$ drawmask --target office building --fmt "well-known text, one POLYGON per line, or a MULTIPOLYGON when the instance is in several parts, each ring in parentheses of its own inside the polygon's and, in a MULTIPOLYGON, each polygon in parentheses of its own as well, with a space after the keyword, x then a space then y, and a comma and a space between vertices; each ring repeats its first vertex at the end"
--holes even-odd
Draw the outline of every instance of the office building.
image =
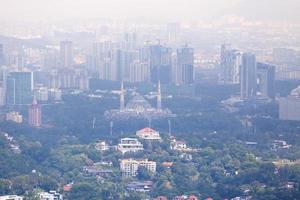
POLYGON ((149 52, 150 70, 150 75, 151 81, 152 83, 156 83, 160 80, 162 84, 167 84, 171 83, 172 77, 172 49, 170 48, 165 47, 161 45, 151 45, 153 46, 149 46, 150 50, 149 52))
POLYGON ((28 122, 30 126, 35 127, 40 127, 42 124, 42 114, 41 107, 37 102, 36 98, 34 96, 32 105, 30 105, 29 109, 28 122))
POLYGON ((144 160, 124 159, 125 160, 121 160, 120 165, 120 169, 122 173, 122 176, 127 177, 132 177, 137 176, 139 167, 143 167, 147 169, 150 173, 156 173, 156 162, 152 161, 144 160))
POLYGON ((60 44, 60 67, 63 68, 72 68, 73 64, 73 43, 70 41, 61 41, 60 44))
POLYGON ((87 90, 89 87, 89 79, 87 71, 83 69, 55 69, 50 71, 50 76, 49 74, 50 79, 48 87, 52 88, 61 89, 76 89, 87 90))
POLYGON ((5 65, 5 59, 4 48, 3 44, 0 44, 0 67, 3 65, 5 65))
POLYGON ((6 104, 11 105, 19 105, 30 104, 32 101, 33 81, 33 73, 31 72, 27 72, 23 71, 21 72, 10 72, 8 75, 6 82, 6 104))
POLYGON ((134 50, 128 51, 130 50, 123 50, 120 49, 116 50, 116 64, 117 76, 117 80, 122 81, 122 80, 127 81, 129 81, 131 76, 132 76, 131 71, 132 73, 131 69, 133 61, 138 59, 138 51, 132 51, 134 50))
POLYGON ((221 48, 221 54, 220 71, 219 78, 221 83, 228 84, 236 84, 240 83, 240 69, 242 58, 242 53, 238 50, 232 49, 230 45, 226 44, 223 44, 221 48))
POLYGON ((148 62, 142 62, 138 60, 134 60, 130 65, 129 76, 129 82, 148 82, 150 78, 150 67, 148 62))
POLYGON ((241 81, 240 85, 241 89, 241 99, 245 100, 250 99, 256 96, 257 86, 257 70, 256 57, 254 54, 246 53, 242 55, 241 75, 241 81))
POLYGON ((118 76, 119 74, 117 66, 116 55, 116 44, 110 41, 106 41, 102 42, 97 42, 93 44, 93 62, 94 68, 93 66, 94 71, 96 70, 98 74, 98 78, 104 80, 110 80, 114 81, 118 80, 118 76))
POLYGON ((292 90, 292 91, 288 97, 282 97, 278 99, 279 105, 279 119, 282 120, 287 120, 300 121, 300 87, 299 85, 296 89, 292 90))
POLYGON ((4 106, 6 102, 6 90, 7 78, 9 71, 8 67, 4 66, 0 66, 0 106, 4 106))
POLYGON ((138 38, 136 33, 135 32, 131 32, 129 33, 124 33, 122 42, 121 43, 121 49, 128 50, 133 50, 137 49, 138 38))
POLYGON ((257 85, 258 83, 257 91, 257 95, 262 97, 265 98, 269 98, 274 99, 275 97, 275 66, 270 65, 265 63, 259 63, 258 61, 257 66, 257 85))
POLYGON ((192 48, 184 47, 177 50, 177 56, 176 63, 174 66, 173 74, 175 75, 174 80, 175 83, 178 84, 192 84, 194 81, 194 49, 192 48))
POLYGON ((287 97, 283 97, 279 98, 278 103, 279 101, 279 119, 282 120, 287 120, 300 121, 300 97, 294 96, 289 96, 287 97))
POLYGON ((171 23, 167 24, 167 34, 168 44, 170 45, 174 45, 174 46, 178 44, 179 40, 180 28, 180 24, 178 23, 171 23))

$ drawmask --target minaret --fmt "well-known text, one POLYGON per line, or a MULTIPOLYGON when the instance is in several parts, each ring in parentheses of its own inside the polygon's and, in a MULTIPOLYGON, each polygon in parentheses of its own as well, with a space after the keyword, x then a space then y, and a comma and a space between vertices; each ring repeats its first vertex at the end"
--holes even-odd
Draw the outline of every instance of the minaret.
POLYGON ((160 80, 158 83, 158 87, 157 90, 158 88, 157 95, 157 111, 161 111, 161 93, 160 80))
POLYGON ((120 111, 124 110, 125 106, 124 103, 125 105, 124 101, 125 103, 124 98, 124 89, 123 80, 121 83, 120 99, 120 111))

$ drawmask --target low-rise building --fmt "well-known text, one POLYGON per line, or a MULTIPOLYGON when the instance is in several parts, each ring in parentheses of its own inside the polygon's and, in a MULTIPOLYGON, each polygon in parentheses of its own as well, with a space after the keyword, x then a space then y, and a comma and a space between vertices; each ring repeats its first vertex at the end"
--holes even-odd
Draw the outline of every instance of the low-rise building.
POLYGON ((3 196, 0 196, 0 200, 23 200, 23 197, 15 195, 7 195, 3 196))
POLYGON ((286 141, 282 140, 274 140, 272 144, 272 150, 276 151, 280 149, 288 149, 293 145, 289 145, 286 141))
POLYGON ((20 112, 10 112, 6 114, 6 120, 8 121, 12 121, 16 123, 21 123, 23 122, 23 118, 21 114, 18 113, 20 112))
POLYGON ((95 146, 95 148, 99 151, 105 151, 109 150, 109 148, 108 144, 104 141, 98 141, 95 146))
POLYGON ((94 165, 92 166, 87 166, 83 168, 83 172, 88 175, 90 176, 94 176, 107 177, 109 176, 114 172, 110 169, 104 169, 98 166, 94 165))
POLYGON ((41 200, 63 200, 63 198, 61 194, 55 191, 49 191, 49 193, 47 192, 42 192, 38 194, 38 195, 40 199, 41 200))
POLYGON ((132 182, 126 185, 126 189, 129 191, 140 192, 150 192, 153 186, 153 182, 151 181, 136 181, 132 182))
POLYGON ((123 154, 127 152, 136 152, 144 150, 143 145, 143 144, 136 139, 134 138, 124 138, 120 140, 122 141, 118 144, 118 150, 122 152, 123 154))
POLYGON ((138 130, 136 133, 136 135, 140 138, 145 140, 156 141, 160 141, 161 139, 159 132, 154 130, 150 128, 143 128, 145 129, 138 130))
POLYGON ((171 142, 171 149, 174 150, 182 151, 187 150, 187 145, 185 141, 175 141, 177 140, 171 142))
POLYGON ((143 160, 125 159, 120 161, 120 169, 122 173, 122 176, 127 177, 136 176, 138 172, 139 167, 144 167, 150 172, 154 174, 155 172, 156 174, 156 162, 152 161, 148 161, 147 159, 143 160))

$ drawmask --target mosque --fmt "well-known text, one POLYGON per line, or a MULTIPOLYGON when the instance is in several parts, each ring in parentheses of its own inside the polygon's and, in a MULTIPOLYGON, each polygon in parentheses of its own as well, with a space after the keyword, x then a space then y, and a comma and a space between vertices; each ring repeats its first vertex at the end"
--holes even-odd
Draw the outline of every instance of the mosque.
POLYGON ((149 102, 141 95, 137 94, 128 102, 126 106, 125 105, 125 92, 123 82, 121 83, 120 98, 120 108, 111 110, 104 113, 106 119, 111 120, 125 120, 133 118, 144 119, 149 119, 147 120, 155 119, 159 119, 172 117, 176 116, 168 109, 162 109, 162 105, 161 102, 162 100, 161 95, 161 91, 160 82, 158 83, 157 92, 157 103, 156 108, 153 108, 149 102))

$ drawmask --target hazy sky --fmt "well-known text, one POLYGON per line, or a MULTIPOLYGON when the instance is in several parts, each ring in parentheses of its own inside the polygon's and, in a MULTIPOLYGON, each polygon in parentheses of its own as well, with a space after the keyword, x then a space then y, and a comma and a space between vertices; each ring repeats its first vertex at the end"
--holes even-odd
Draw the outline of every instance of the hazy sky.
POLYGON ((237 14, 258 20, 263 17, 265 9, 267 10, 267 19, 275 17, 281 19, 279 15, 286 13, 297 19, 300 18, 298 11, 300 4, 300 0, 0 0, 0 20, 12 19, 39 20, 39 19, 46 20, 74 18, 91 18, 95 17, 120 18, 137 18, 162 19, 166 21, 195 20, 201 19, 221 17, 221 15, 230 15, 237 14), (290 8, 296 10, 296 12, 290 12, 290 8), (254 14, 258 8, 258 15, 254 14), (276 10, 273 15, 273 9, 276 10))

